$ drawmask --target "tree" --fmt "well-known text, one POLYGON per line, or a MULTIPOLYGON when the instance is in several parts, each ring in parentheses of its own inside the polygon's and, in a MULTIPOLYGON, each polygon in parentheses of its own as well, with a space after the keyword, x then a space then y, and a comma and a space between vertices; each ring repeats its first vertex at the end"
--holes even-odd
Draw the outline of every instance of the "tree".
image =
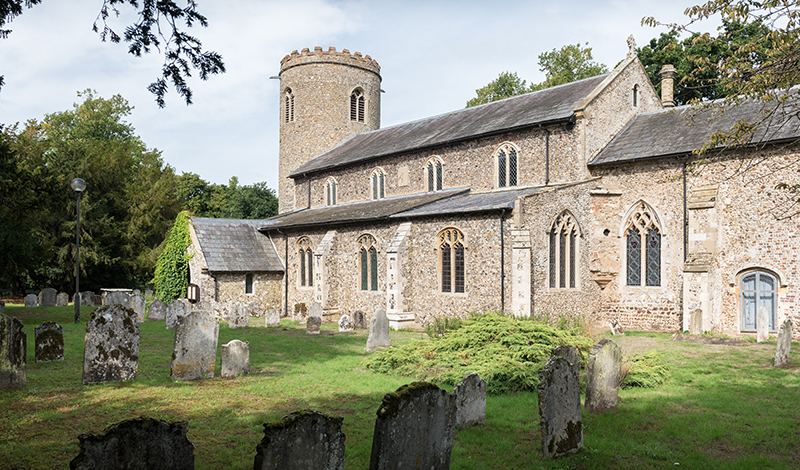
POLYGON ((516 72, 510 72, 506 71, 499 74, 498 78, 483 87, 476 90, 477 96, 471 99, 467 102, 466 107, 471 107, 491 102, 526 93, 530 90, 526 87, 526 81, 519 78, 516 72))
MULTIPOLYGON (((187 29, 197 23, 204 27, 208 25, 207 18, 197 11, 197 4, 195 0, 187 0, 186 8, 181 8, 173 0, 145 0, 140 5, 138 0, 103 0, 98 16, 93 25, 93 30, 99 34, 102 41, 109 40, 117 44, 122 40, 129 43, 128 52, 137 57, 150 52, 152 48, 163 49, 164 59, 161 76, 148 86, 148 90, 155 95, 158 106, 163 108, 166 104, 164 98, 171 84, 188 105, 192 103, 192 92, 185 79, 192 76, 192 70, 197 71, 201 80, 207 80, 209 75, 225 73, 225 66, 220 54, 210 51, 203 51, 202 44, 199 39, 184 32, 180 27, 180 23, 184 22, 187 29), (139 17, 135 23, 126 27, 122 37, 108 25, 108 17, 120 15, 117 6, 126 4, 134 8, 139 17)), ((6 38, 11 30, 1 28, 23 13, 23 6, 30 8, 41 3, 41 0, 0 0, 0 38, 6 38)), ((3 77, 0 75, 0 88, 3 84, 3 77)))
POLYGON ((176 198, 181 204, 184 210, 187 210, 192 216, 217 218, 222 217, 228 206, 229 202, 229 187, 222 185, 212 184, 202 179, 198 174, 190 173, 183 173, 176 178, 176 198))
POLYGON ((224 213, 223 217, 239 219, 264 219, 278 214, 278 200, 273 189, 269 188, 265 182, 261 182, 250 185, 242 186, 237 186, 234 191, 230 196, 228 208, 224 213))

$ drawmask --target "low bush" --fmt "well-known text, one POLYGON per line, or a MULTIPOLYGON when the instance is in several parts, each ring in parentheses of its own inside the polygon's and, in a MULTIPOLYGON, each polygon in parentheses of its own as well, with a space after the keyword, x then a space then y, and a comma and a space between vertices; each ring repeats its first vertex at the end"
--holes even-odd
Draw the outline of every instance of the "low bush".
POLYGON ((647 388, 654 388, 663 383, 670 375, 670 370, 664 360, 664 353, 656 350, 645 353, 632 356, 623 367, 623 373, 622 388, 640 387, 647 388))

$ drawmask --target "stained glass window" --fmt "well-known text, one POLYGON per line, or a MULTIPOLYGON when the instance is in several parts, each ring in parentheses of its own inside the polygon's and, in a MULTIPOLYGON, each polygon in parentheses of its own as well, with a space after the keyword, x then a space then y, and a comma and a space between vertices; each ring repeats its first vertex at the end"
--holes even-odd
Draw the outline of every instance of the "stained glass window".
POLYGON ((439 241, 439 246, 441 273, 441 286, 442 292, 451 293, 465 293, 465 248, 463 242, 463 234, 458 230, 454 228, 450 228, 440 232, 438 237, 439 241))
POLYGON ((502 149, 498 154, 498 187, 506 187, 507 184, 506 181, 507 174, 506 169, 506 154, 502 149))
POLYGON ((626 244, 626 258, 627 270, 626 283, 630 286, 661 286, 661 229, 651 208, 645 203, 640 201, 634 208, 629 218, 625 236, 626 244))
POLYGON ((637 286, 641 284, 641 237, 638 230, 636 228, 632 228, 629 232, 626 239, 627 243, 627 285, 637 286))
POLYGON ((368 285, 369 276, 368 275, 368 254, 366 249, 361 248, 360 252, 361 272, 361 290, 368 290, 369 286, 368 285))
POLYGON ((517 186, 517 155, 515 149, 509 149, 508 154, 508 186, 517 186))
POLYGON ((370 267, 371 291, 378 291, 378 270, 377 251, 373 246, 369 251, 370 259, 370 267))
POLYGON ((656 228, 652 227, 647 231, 646 262, 646 286, 660 286, 661 260, 660 252, 661 250, 661 236, 659 232, 656 228))

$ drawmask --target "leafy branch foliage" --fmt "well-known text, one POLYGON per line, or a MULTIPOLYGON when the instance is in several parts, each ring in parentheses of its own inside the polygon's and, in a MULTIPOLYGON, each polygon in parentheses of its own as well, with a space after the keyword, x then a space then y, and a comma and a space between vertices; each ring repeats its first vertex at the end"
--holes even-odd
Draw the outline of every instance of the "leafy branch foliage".
POLYGON ((177 215, 174 225, 170 230, 155 268, 155 276, 153 280, 157 297, 165 303, 171 302, 186 295, 188 280, 189 261, 192 257, 188 254, 187 249, 191 243, 188 226, 189 222, 189 215, 187 211, 182 211, 177 215))

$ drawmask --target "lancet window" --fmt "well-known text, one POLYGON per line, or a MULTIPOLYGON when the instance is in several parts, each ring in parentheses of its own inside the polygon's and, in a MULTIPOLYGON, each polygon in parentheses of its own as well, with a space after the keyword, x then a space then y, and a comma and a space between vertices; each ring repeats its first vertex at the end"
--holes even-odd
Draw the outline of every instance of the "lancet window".
POLYGON ((624 238, 626 246, 626 280, 628 286, 661 286, 661 228, 653 210, 645 202, 639 202, 629 217, 624 234, 624 238))
POLYGON ((577 269, 579 252, 578 242, 580 235, 579 228, 574 218, 568 211, 563 211, 556 219, 552 225, 549 234, 549 288, 578 288, 577 279, 578 281, 577 269))
POLYGON ((494 158, 497 178, 496 185, 498 188, 511 187, 517 186, 518 182, 518 150, 512 145, 507 143, 500 146, 495 153, 494 158))
POLYGON ((357 241, 359 249, 359 264, 361 276, 360 277, 360 287, 362 291, 378 291, 378 262, 375 238, 368 234, 359 237, 357 241))
POLYGON ((313 249, 311 241, 308 237, 303 237, 297 242, 298 254, 298 264, 299 266, 298 281, 299 286, 304 287, 313 287, 313 249))
POLYGON ((447 228, 438 234, 438 244, 440 271, 440 282, 441 292, 446 293, 465 293, 465 255, 464 236, 462 232, 455 228, 447 228))

